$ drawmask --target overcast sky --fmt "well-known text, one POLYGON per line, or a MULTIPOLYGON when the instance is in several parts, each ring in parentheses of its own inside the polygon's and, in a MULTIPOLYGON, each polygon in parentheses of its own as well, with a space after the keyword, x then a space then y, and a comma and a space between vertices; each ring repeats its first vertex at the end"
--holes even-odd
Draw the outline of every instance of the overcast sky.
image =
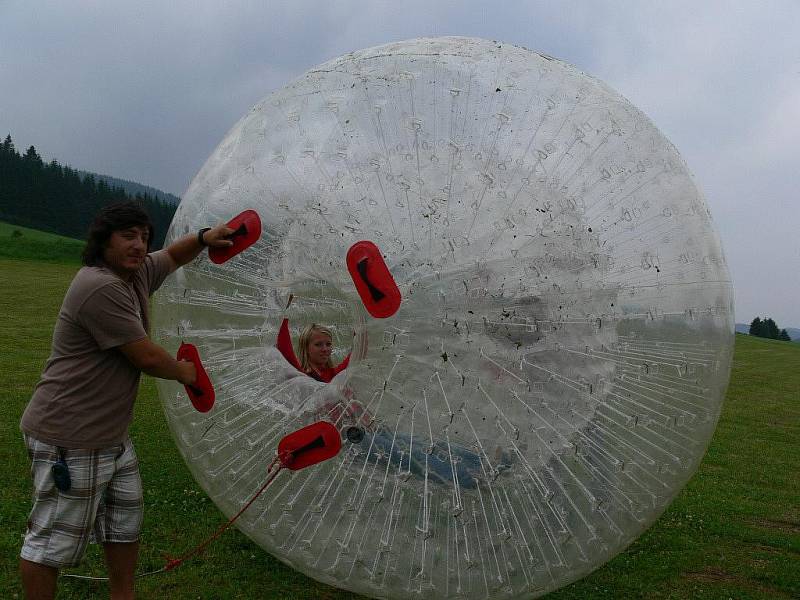
POLYGON ((781 327, 800 327, 800 32, 800 3, 796 0, 761 2, 599 2, 488 2, 431 0, 283 2, 255 1, 62 1, 0 0, 0 135, 10 134, 20 150, 34 144, 46 160, 144 183, 180 195, 223 136, 257 101, 316 65, 350 51, 388 42, 425 36, 456 35, 481 37, 520 45, 562 59, 605 81, 646 113, 679 150, 704 190, 724 246, 735 285, 737 322, 748 322, 756 315, 773 317, 781 327))

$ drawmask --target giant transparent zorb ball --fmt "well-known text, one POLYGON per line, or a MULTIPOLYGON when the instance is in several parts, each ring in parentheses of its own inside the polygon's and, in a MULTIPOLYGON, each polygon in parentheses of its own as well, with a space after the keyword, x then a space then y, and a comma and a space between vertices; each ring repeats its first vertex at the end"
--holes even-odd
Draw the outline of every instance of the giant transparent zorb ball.
POLYGON ((220 266, 204 254, 169 278, 156 297, 154 336, 173 353, 182 340, 197 345, 217 392, 216 406, 205 415, 194 410, 180 384, 160 380, 159 390, 176 443, 197 481, 227 516, 236 513, 263 483, 281 437, 316 420, 329 420, 343 431, 343 448, 337 458, 302 471, 284 472, 238 521, 239 529, 279 559, 319 581, 377 598, 529 598, 553 590, 592 571, 618 553, 654 522, 696 469, 714 430, 727 384, 733 343, 732 288, 723 254, 703 197, 677 151, 644 115, 606 85, 563 62, 522 48, 477 39, 443 38, 400 42, 349 54, 310 71, 257 105, 232 129, 196 176, 177 211, 167 241, 253 208, 263 220, 263 233, 257 244, 220 266), (281 319, 288 317, 294 339, 311 322, 333 330, 336 363, 351 353, 351 364, 327 386, 297 372, 274 347, 281 319), (347 249, 364 239, 377 245, 403 298, 397 313, 381 320, 367 312, 346 265, 347 249))

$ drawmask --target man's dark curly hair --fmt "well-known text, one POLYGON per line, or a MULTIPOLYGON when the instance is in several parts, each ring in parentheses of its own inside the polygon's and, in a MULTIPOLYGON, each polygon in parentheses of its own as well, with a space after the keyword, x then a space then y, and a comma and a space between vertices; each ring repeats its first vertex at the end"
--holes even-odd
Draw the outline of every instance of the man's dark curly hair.
POLYGON ((88 231, 87 243, 82 254, 82 263, 87 266, 94 266, 102 262, 104 249, 113 232, 127 229, 136 226, 145 227, 149 230, 148 243, 148 252, 154 236, 154 228, 148 215, 140 205, 132 201, 107 205, 96 216, 88 231))

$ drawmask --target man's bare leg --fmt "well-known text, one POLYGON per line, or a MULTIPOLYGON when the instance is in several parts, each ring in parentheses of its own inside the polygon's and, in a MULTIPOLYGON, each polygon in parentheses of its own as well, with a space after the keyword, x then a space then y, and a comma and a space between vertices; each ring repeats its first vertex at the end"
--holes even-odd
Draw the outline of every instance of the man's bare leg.
POLYGON ((139 541, 130 543, 104 543, 103 545, 109 577, 109 584, 112 600, 132 600, 134 596, 134 585, 135 573, 138 557, 139 541))
POLYGON ((19 568, 26 600, 52 600, 55 596, 58 573, 58 569, 56 568, 29 561, 24 559, 20 559, 19 568))

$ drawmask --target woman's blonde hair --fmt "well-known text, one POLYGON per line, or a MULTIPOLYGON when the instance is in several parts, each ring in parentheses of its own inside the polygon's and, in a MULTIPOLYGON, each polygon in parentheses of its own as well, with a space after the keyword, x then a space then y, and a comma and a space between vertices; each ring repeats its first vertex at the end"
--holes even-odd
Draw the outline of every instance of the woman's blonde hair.
MULTIPOLYGON (((311 369, 308 349, 313 333, 321 333, 326 335, 333 340, 332 332, 328 328, 318 324, 312 323, 304 328, 299 337, 298 344, 298 359, 302 369, 307 372, 311 369)), ((333 368, 333 364, 330 356, 326 364, 326 368, 333 368)))

